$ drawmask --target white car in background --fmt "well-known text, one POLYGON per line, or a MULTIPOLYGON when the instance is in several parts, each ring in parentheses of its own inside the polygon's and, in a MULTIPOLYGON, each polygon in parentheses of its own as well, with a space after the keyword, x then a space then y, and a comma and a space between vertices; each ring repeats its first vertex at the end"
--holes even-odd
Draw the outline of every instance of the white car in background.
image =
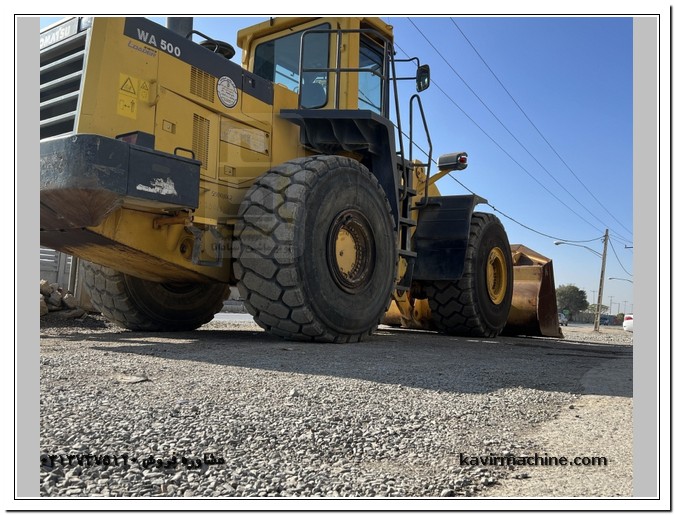
POLYGON ((624 331, 634 332, 633 331, 633 314, 625 314, 624 317, 623 323, 623 327, 624 331))

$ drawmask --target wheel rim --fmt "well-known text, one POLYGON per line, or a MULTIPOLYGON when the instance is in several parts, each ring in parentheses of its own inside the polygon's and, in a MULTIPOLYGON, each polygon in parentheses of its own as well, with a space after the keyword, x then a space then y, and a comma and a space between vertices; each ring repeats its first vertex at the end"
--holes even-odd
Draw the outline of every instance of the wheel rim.
POLYGON ((487 288, 491 301, 495 304, 499 304, 504 300, 507 289, 507 269, 506 260, 504 254, 500 248, 494 246, 491 250, 488 256, 486 267, 487 288))
POLYGON ((328 235, 328 247, 327 251, 329 270, 337 285, 346 292, 355 293, 362 291, 368 284, 373 274, 374 268, 374 243, 373 234, 369 224, 365 218, 360 212, 353 210, 345 210, 338 215, 331 224, 328 235))

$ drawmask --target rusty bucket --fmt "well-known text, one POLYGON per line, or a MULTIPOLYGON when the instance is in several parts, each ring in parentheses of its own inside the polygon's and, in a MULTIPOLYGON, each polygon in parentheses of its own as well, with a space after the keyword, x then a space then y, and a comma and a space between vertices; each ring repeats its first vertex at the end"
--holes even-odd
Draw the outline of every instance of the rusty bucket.
POLYGON ((521 244, 515 244, 511 246, 514 276, 514 282, 512 303, 507 322, 502 334, 536 336, 561 337, 562 333, 559 324, 552 260, 521 244))

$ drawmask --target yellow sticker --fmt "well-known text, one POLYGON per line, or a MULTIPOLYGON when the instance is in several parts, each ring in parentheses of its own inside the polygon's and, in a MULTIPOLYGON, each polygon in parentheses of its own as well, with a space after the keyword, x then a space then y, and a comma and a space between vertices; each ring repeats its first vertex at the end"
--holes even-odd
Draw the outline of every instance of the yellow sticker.
POLYGON ((137 119, 138 100, 125 94, 118 94, 117 113, 120 115, 134 119, 137 119))
POLYGON ((133 97, 137 97, 137 88, 138 80, 130 76, 124 74, 120 74, 120 91, 133 97))
POLYGON ((138 103, 138 96, 139 86, 138 79, 125 74, 120 74, 119 81, 117 108, 117 114, 130 118, 135 119, 137 118, 138 103))
POLYGON ((142 80, 139 82, 138 95, 139 99, 143 101, 148 102, 149 98, 149 87, 147 82, 142 80))

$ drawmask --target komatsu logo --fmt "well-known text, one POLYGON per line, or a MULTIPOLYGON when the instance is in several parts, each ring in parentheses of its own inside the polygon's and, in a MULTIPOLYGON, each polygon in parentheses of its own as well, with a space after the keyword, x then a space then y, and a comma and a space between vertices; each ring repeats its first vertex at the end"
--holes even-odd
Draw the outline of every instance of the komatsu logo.
POLYGON ((40 50, 66 39, 77 33, 78 25, 78 19, 76 18, 64 23, 45 32, 40 35, 40 44, 39 46, 40 50))

